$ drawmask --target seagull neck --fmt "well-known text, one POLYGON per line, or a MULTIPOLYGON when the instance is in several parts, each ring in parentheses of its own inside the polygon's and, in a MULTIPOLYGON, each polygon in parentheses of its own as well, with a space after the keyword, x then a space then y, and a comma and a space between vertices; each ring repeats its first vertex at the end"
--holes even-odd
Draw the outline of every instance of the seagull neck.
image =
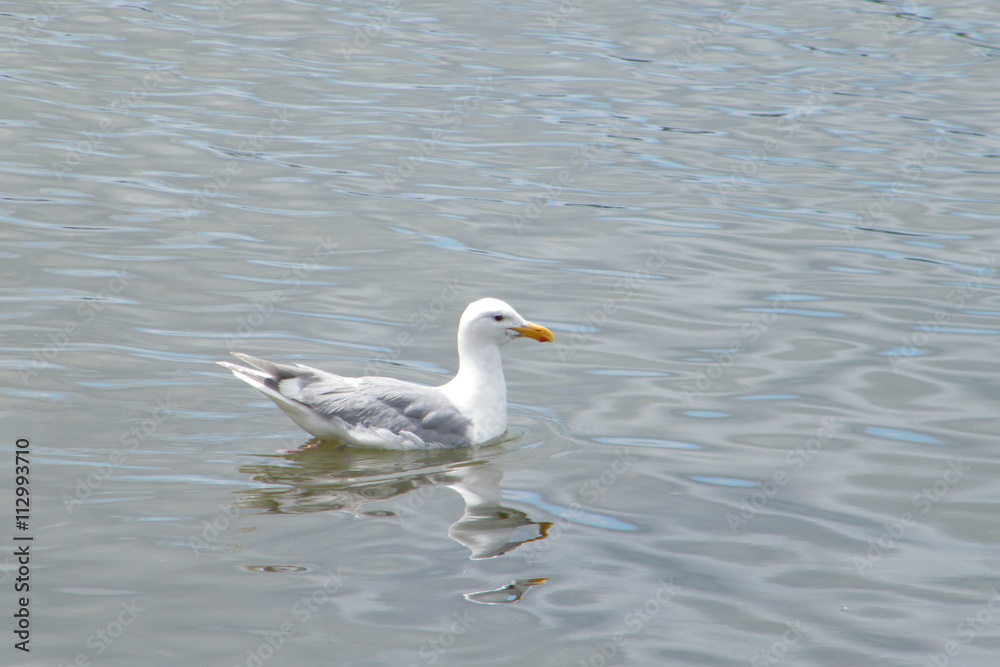
POLYGON ((460 330, 458 338, 459 370, 452 380, 441 387, 444 396, 470 420, 469 437, 472 442, 482 443, 502 435, 506 430, 506 389, 501 362, 500 346, 491 341, 484 341, 464 336, 460 330))
POLYGON ((505 389, 501 359, 500 348, 493 345, 477 346, 459 341, 459 369, 454 379, 455 383, 461 385, 468 391, 478 393, 500 389, 502 397, 505 401, 505 389))
POLYGON ((503 374, 499 347, 494 345, 476 345, 470 342, 459 340, 459 370, 452 380, 441 388, 455 406, 482 422, 491 424, 502 432, 506 427, 506 389, 503 374))

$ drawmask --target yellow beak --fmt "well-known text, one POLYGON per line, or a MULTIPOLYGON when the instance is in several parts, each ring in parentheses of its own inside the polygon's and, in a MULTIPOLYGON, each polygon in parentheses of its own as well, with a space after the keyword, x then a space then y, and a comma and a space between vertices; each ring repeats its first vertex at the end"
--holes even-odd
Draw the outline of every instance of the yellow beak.
POLYGON ((513 330, 518 332, 521 337, 528 337, 540 342, 554 342, 554 336, 548 328, 528 322, 522 327, 514 327, 513 330))

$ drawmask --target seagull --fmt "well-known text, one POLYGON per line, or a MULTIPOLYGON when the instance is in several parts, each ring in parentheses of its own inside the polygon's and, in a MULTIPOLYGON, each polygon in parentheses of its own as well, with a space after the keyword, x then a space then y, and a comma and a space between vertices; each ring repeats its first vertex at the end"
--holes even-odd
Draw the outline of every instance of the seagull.
POLYGON ((555 338, 549 329, 526 320, 505 302, 494 298, 484 298, 471 303, 462 314, 458 329, 459 371, 449 382, 439 386, 428 386, 380 376, 346 377, 298 364, 279 364, 241 353, 232 353, 251 368, 221 361, 217 363, 270 398, 286 415, 307 432, 323 440, 333 440, 350 445, 386 449, 437 449, 471 447, 497 439, 506 432, 506 388, 501 364, 500 347, 521 336, 541 342, 552 342, 555 338))

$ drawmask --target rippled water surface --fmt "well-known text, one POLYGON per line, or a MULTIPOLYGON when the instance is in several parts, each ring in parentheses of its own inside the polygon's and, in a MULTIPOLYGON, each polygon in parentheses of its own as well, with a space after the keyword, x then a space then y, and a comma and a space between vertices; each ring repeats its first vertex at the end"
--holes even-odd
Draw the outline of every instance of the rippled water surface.
POLYGON ((65 1, 5 4, 0 21, 2 330, 3 424, 3 665, 592 665, 988 665, 1000 650, 998 344, 1000 340, 998 170, 1000 8, 994 2, 543 2, 331 3, 267 0, 123 3, 65 1), (454 332, 464 304, 483 296, 501 297, 557 335, 554 346, 519 340, 504 349, 512 428, 504 442, 470 452, 380 453, 316 445, 267 400, 213 364, 233 350, 350 374, 378 373, 428 383, 443 383, 455 369, 454 332), (16 563, 13 535, 30 537, 30 654, 14 648, 16 563), (16 439, 30 442, 30 517, 25 531, 15 528, 16 439))

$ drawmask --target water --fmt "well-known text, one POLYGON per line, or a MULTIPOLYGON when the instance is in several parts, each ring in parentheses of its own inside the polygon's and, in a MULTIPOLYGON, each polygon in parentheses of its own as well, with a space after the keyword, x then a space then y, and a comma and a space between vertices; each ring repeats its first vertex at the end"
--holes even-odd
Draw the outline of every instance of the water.
POLYGON ((1000 648, 1000 561, 996 550, 998 361, 997 8, 993 3, 533 3, 339 4, 246 2, 10 4, 3 20, 2 162, 4 526, 30 541, 30 654, 15 649, 15 542, 3 547, 4 665, 985 665, 1000 648), (422 456, 315 448, 274 406, 212 363, 233 350, 355 374, 374 372, 435 384, 455 371, 454 328, 466 302, 497 296, 557 334, 555 346, 519 341, 504 349, 512 429, 506 442, 476 451, 422 456), (30 442, 29 530, 14 529, 15 439, 30 442))

